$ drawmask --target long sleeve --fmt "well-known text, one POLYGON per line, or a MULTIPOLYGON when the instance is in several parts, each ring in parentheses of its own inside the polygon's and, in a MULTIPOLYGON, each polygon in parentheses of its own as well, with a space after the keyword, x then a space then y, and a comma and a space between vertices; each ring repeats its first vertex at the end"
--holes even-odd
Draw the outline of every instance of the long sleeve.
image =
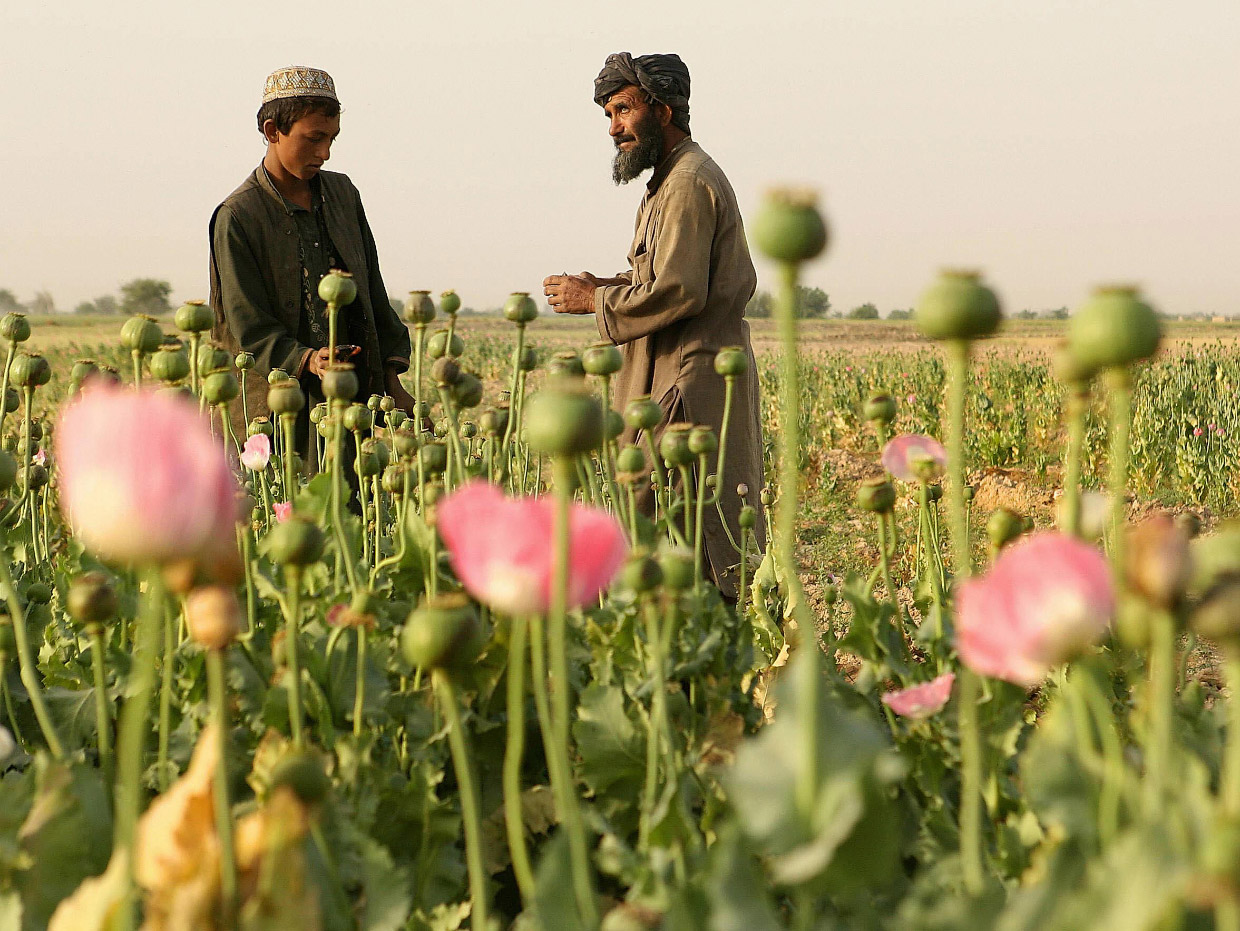
POLYGON ((298 341, 295 334, 289 332, 270 307, 270 298, 264 284, 264 275, 252 246, 228 206, 221 206, 214 217, 212 229, 212 245, 220 290, 220 308, 229 329, 241 348, 253 354, 259 367, 267 371, 279 367, 294 375, 300 372, 312 349, 298 341))
POLYGON ((366 217, 359 195, 358 202, 358 222, 362 233, 370 285, 370 296, 380 351, 384 366, 402 372, 409 369, 411 354, 411 344, 408 327, 392 308, 380 271, 376 242, 366 217))
POLYGON ((600 333, 613 343, 620 344, 647 336, 678 321, 699 314, 706 305, 710 280, 711 249, 716 230, 718 209, 714 193, 693 174, 671 175, 665 182, 658 229, 652 241, 646 243, 646 251, 635 256, 629 284, 598 288, 595 292, 595 310, 600 333))

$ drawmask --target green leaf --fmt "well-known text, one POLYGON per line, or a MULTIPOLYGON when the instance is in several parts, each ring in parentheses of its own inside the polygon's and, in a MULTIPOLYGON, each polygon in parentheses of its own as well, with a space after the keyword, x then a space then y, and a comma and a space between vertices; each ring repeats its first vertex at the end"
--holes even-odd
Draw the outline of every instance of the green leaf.
POLYGON ((97 732, 97 720, 95 707, 94 688, 79 690, 71 690, 59 687, 47 689, 45 696, 61 738, 74 747, 86 747, 94 744, 97 732))
POLYGON ((523 927, 536 928, 540 931, 588 931, 577 910, 573 887, 569 846, 565 832, 559 832, 546 846, 536 869, 535 882, 535 908, 537 920, 523 927))
POLYGON ((645 767, 645 740, 625 712, 623 694, 620 687, 597 684, 590 685, 580 696, 577 710, 578 720, 572 728, 581 760, 581 777, 596 796, 612 794, 631 800, 640 789, 644 779, 645 767))
POLYGON ((781 926, 769 898, 769 884, 762 874, 760 866, 747 848, 740 830, 733 825, 725 829, 712 849, 706 885, 711 906, 709 931, 781 931, 781 926))

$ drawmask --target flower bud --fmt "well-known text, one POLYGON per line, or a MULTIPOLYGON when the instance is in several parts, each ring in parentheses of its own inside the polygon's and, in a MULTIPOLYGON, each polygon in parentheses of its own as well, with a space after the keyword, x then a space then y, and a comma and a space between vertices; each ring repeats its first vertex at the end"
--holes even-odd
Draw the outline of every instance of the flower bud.
POLYGON ((155 352, 162 343, 163 335, 157 322, 152 317, 142 314, 138 314, 133 316, 123 324, 120 336, 122 345, 127 351, 147 354, 155 352))
POLYGON ((50 366, 45 358, 40 355, 21 352, 14 357, 10 371, 10 379, 13 385, 20 387, 37 387, 47 384, 51 376, 50 366))
POLYGON ((190 592, 185 601, 184 607, 187 630, 196 643, 208 650, 225 650, 241 631, 241 608, 233 588, 216 585, 198 587, 190 592))
POLYGON ((922 332, 933 340, 971 340, 990 335, 999 327, 1002 315, 998 299, 993 291, 980 282, 980 273, 970 271, 944 270, 937 281, 922 294, 915 311, 915 319, 922 332))
POLYGON ((357 377, 351 364, 347 363, 333 363, 328 365, 322 376, 321 381, 324 396, 333 401, 350 401, 357 395, 359 386, 357 377))
POLYGON ((503 308, 505 318, 522 326, 538 318, 539 312, 536 302, 531 298, 528 292, 513 292, 506 301, 503 308))
POLYGON ((816 198, 812 193, 778 188, 770 192, 754 221, 753 238, 761 251, 770 258, 783 262, 803 262, 819 255, 827 244, 827 228, 816 206, 816 198))
POLYGON ((150 357, 150 370, 152 375, 159 380, 169 384, 178 382, 188 377, 191 371, 191 366, 188 354, 183 347, 164 344, 150 357))
POLYGON ((624 418, 627 426, 635 431, 647 431, 652 430, 660 424, 663 418, 663 412, 660 406, 648 396, 640 396, 633 399, 627 404, 624 414, 624 418))
POLYGON ((441 329, 434 333, 427 342, 426 352, 429 357, 435 359, 447 356, 459 358, 464 351, 464 342, 458 333, 453 332, 450 345, 448 340, 449 330, 441 329))
POLYGON ((446 314, 451 315, 457 314, 461 306, 461 299, 454 290, 449 289, 441 293, 440 298, 440 310, 446 314))
POLYGON ((525 439, 536 452, 550 455, 578 455, 598 448, 603 440, 603 412, 601 403, 578 379, 563 378, 551 378, 544 388, 530 398, 525 415, 525 439))
POLYGON ((672 467, 676 467, 690 464, 694 458, 689 446, 689 435, 692 425, 685 423, 673 423, 666 427, 660 439, 659 452, 662 458, 672 467))
POLYGON ((623 364, 623 358, 619 349, 613 344, 606 342, 600 342, 591 345, 585 351, 581 358, 582 366, 586 374, 602 377, 608 377, 619 372, 623 364))
POLYGON ((28 604, 33 604, 44 605, 49 603, 51 599, 52 591, 51 587, 46 583, 35 580, 29 583, 25 589, 25 598, 28 604))
POLYGON ((865 420, 883 424, 890 424, 896 417, 897 409, 895 400, 888 393, 874 393, 869 396, 864 405, 862 413, 865 420))
POLYGON ((1192 576, 1192 562, 1189 537, 1168 513, 1160 513, 1153 516, 1128 531, 1127 542, 1125 549, 1127 579, 1131 588, 1158 607, 1170 609, 1179 604, 1192 576))
POLYGON ((621 569, 620 574, 621 581, 624 586, 638 593, 643 593, 651 590, 658 586, 662 580, 662 570, 659 564, 648 552, 640 551, 633 554, 621 569))
POLYGON ((864 480, 859 486, 856 498, 857 506, 863 510, 878 513, 886 513, 892 510, 895 504, 896 496, 894 485, 885 478, 877 477, 864 480))
POLYGON ((351 304, 357 296, 357 286, 351 273, 336 269, 332 269, 320 281, 318 287, 318 296, 328 304, 340 308, 351 304))
POLYGON ((236 399, 240 392, 240 386, 238 378, 231 371, 222 370, 209 373, 202 385, 202 393, 208 403, 215 405, 226 404, 236 399))
POLYGON ((343 422, 345 429, 355 433, 368 431, 372 429, 374 422, 374 415, 367 407, 361 404, 355 403, 344 409, 343 422))
POLYGON ((714 369, 720 375, 725 377, 732 377, 744 375, 748 371, 749 365, 748 355, 742 347, 730 346, 720 349, 714 359, 714 369))
POLYGON ((428 291, 410 291, 403 308, 402 315, 407 322, 418 326, 424 326, 433 321, 436 315, 436 311, 428 291))
POLYGON ((31 336, 31 326, 24 313, 10 312, 0 319, 0 337, 11 343, 18 343, 26 341, 31 336))
POLYGON ((988 520, 986 530, 991 545, 996 553, 1005 546, 1016 539, 1024 531, 1024 522, 1021 516, 1003 506, 993 512, 988 520))
POLYGON ((680 548, 673 548, 662 553, 657 560, 662 573, 665 586, 672 592, 678 592, 686 590, 692 587, 696 580, 696 571, 692 554, 680 548))
POLYGON ((281 415, 285 414, 294 415, 299 413, 306 403, 305 393, 298 382, 292 379, 269 386, 267 396, 267 405, 272 414, 281 415))
POLYGON ((760 493, 760 501, 764 508, 769 508, 775 502, 775 495, 774 490, 769 486, 765 486, 760 493))
POLYGON ((1161 326, 1156 311, 1141 299, 1137 288, 1129 286, 1106 286, 1096 289, 1093 295, 1068 321, 1068 347, 1080 367, 1098 369, 1123 367, 1151 356, 1156 352, 1161 338, 1161 326))
POLYGON ((699 425, 693 427, 689 433, 688 444, 690 452, 695 456, 712 455, 718 451, 718 440, 710 426, 699 425))
POLYGON ((741 508, 738 517, 738 524, 741 529, 750 530, 755 529, 757 522, 757 517, 756 510, 751 506, 747 505, 741 508))
POLYGON ((174 317, 174 323, 182 331, 192 333, 201 333, 211 329, 215 321, 214 311, 204 301, 198 300, 184 302, 176 311, 174 317))
POLYGON ((116 616, 119 606, 119 599, 111 579, 102 572, 88 572, 74 578, 69 587, 67 599, 67 609, 70 616, 80 627, 87 628, 101 624, 116 616))
POLYGON ((443 669, 471 662, 477 654, 480 626, 475 608, 463 594, 450 594, 433 597, 424 601, 410 613, 402 630, 400 639, 402 654, 411 666, 426 669, 443 669))
POLYGON ((317 525, 304 517, 293 513, 287 520, 275 524, 263 541, 268 553, 275 562, 285 565, 304 566, 317 562, 321 557, 324 546, 324 538, 322 532, 317 525))

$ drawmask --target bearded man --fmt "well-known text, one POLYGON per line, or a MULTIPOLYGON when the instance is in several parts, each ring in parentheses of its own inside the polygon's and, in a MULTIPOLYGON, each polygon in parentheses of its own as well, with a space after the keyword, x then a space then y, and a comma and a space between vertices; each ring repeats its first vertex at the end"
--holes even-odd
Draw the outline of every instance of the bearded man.
MULTIPOLYGON (((615 147, 613 181, 623 185, 652 169, 638 212, 635 233, 628 256, 630 269, 607 279, 590 274, 549 276, 543 283, 548 302, 557 313, 594 314, 600 335, 621 348, 625 364, 613 383, 618 410, 634 397, 650 395, 664 411, 655 439, 669 423, 708 424, 718 436, 723 426, 725 380, 714 371, 714 357, 722 347, 740 346, 749 358, 748 373, 738 378, 730 416, 724 473, 718 479, 726 530, 714 507, 707 510, 704 535, 711 574, 725 597, 736 598, 734 570, 739 563, 739 510, 738 483, 749 487, 749 502, 760 511, 756 529, 760 548, 765 537, 758 492, 763 483, 759 390, 745 308, 755 289, 756 279, 735 194, 721 169, 690 136, 688 69, 676 54, 610 55, 594 84, 594 99, 604 110, 615 147)), ((644 494, 643 507, 650 512, 654 499, 644 494)))

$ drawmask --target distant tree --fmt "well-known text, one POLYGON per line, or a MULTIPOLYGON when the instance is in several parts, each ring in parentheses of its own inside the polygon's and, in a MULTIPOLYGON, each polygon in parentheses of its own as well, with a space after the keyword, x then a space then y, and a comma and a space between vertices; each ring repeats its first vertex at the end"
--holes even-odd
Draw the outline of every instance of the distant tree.
POLYGON ((1015 315, 1016 319, 1027 320, 1035 319, 1038 315, 1036 312, 1027 308, 1020 311, 1015 315))
POLYGON ((868 302, 852 309, 847 315, 849 319, 860 320, 871 320, 879 318, 879 312, 877 308, 874 304, 868 302))
POLYGON ((4 289, 0 289, 0 313, 21 312, 25 311, 25 306, 18 301, 11 291, 4 289))
POLYGON ((97 313, 96 304, 91 301, 81 301, 73 310, 73 314, 78 315, 89 315, 97 313))
POLYGON ((74 308, 73 313, 79 315, 114 314, 118 313, 118 301, 111 295, 103 295, 92 301, 82 301, 74 308))
POLYGON ((1065 306, 1048 311, 1047 317, 1054 320, 1066 320, 1069 316, 1069 311, 1065 306))
POLYGON ((745 316, 752 318, 768 318, 772 315, 773 303, 772 294, 764 290, 757 290, 746 305, 745 316))
POLYGON ((52 314, 56 313, 56 309, 53 296, 46 290, 37 292, 28 306, 28 312, 33 315, 39 315, 52 314))
POLYGON ((138 314, 157 315, 170 312, 172 308, 169 298, 172 290, 171 284, 166 281, 147 278, 139 278, 123 284, 120 289, 121 294, 120 311, 126 314, 138 314))
POLYGON ((912 318, 913 312, 911 309, 894 309, 888 313, 887 318, 889 320, 908 320, 912 318))
POLYGON ((831 304, 828 294, 818 287, 810 287, 798 286, 799 306, 802 318, 826 318, 831 308, 831 304))

